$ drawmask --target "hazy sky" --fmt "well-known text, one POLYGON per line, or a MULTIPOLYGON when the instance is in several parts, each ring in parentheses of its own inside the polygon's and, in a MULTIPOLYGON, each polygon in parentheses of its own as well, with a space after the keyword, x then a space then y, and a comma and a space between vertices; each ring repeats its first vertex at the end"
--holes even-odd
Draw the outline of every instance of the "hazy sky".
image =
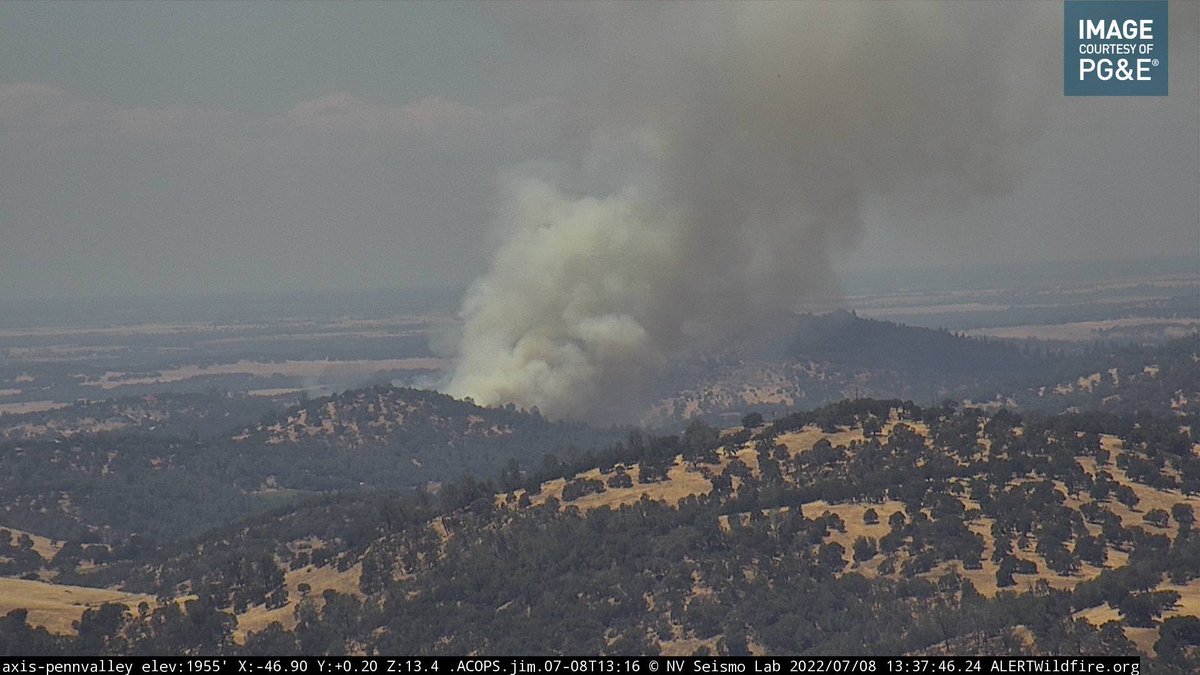
MULTIPOLYGON (((591 181, 556 180, 586 193, 625 187, 637 177, 603 178, 623 166, 620 143, 596 139, 627 136, 675 102, 674 82, 703 83, 733 48, 713 36, 712 5, 433 3, 6 2, 0 3, 0 298, 322 288, 463 285, 488 270, 505 183, 514 173, 556 176, 585 173, 591 181)), ((937 21, 909 24, 872 19, 884 6, 801 4, 807 15, 794 40, 812 50, 852 23, 864 27, 861 50, 838 44, 855 66, 839 88, 881 87, 888 96, 817 98, 799 104, 828 116, 811 127, 798 115, 795 134, 823 133, 818 151, 836 154, 844 141, 856 163, 837 162, 839 182, 869 176, 854 207, 862 222, 828 244, 837 266, 896 266, 1171 255, 1200 255, 1200 114, 1197 42, 1200 3, 1171 3, 1169 97, 1069 98, 1062 96, 1062 4, 1052 2, 997 6, 944 2, 917 8, 937 21), (904 181, 872 171, 874 161, 896 166, 896 157, 872 157, 870 150, 912 152, 904 143, 862 143, 871 133, 906 134, 887 113, 913 96, 970 106, 970 91, 993 84, 1003 92, 970 117, 988 122, 973 151, 939 157, 947 164, 904 181), (1003 179, 966 193, 940 176, 971 172, 1003 154, 1003 179), (938 53, 935 59, 907 59, 908 46, 938 53), (942 78, 940 58, 957 65, 942 78)), ((955 147, 971 147, 976 138, 954 125, 955 147)))

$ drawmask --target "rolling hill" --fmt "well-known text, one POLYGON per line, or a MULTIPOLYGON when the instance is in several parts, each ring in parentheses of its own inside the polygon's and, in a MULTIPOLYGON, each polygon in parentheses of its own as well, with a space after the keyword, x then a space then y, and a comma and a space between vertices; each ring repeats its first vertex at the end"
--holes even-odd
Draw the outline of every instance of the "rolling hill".
MULTIPOLYGON (((0 441, 0 506, 4 511, 4 525, 79 544, 103 544, 102 558, 143 555, 147 542, 160 543, 189 539, 219 526, 311 495, 348 490, 404 490, 474 474, 481 477, 497 476, 509 463, 536 467, 547 453, 570 455, 611 443, 623 431, 548 421, 539 416, 510 409, 484 408, 432 392, 380 386, 313 400, 283 412, 267 411, 261 421, 217 438, 186 438, 142 431, 58 434, 0 441)), ((176 400, 187 404, 179 414, 190 420, 196 407, 191 397, 158 400, 157 405, 176 400)), ((33 571, 32 563, 21 566, 21 573, 33 571)), ((169 413, 164 412, 162 424, 170 426, 169 413)))
POLYGON ((858 317, 849 311, 796 316, 784 333, 791 336, 783 350, 772 358, 751 358, 740 352, 708 355, 676 364, 668 380, 672 392, 653 405, 641 421, 649 426, 678 427, 695 417, 717 424, 733 424, 748 410, 758 411, 769 418, 853 397, 898 398, 932 404, 947 398, 982 405, 1044 411, 1093 410, 1126 413, 1140 410, 1200 413, 1200 387, 1196 375, 1200 354, 1200 334, 1158 344, 1073 346, 1033 341, 1018 342, 969 337, 944 331, 858 317))
POLYGON ((1022 418, 1008 411, 921 407, 898 401, 858 400, 791 415, 769 424, 720 431, 697 422, 678 436, 646 437, 636 433, 604 452, 506 475, 497 484, 468 480, 445 484, 434 494, 347 494, 289 507, 182 546, 162 561, 110 567, 100 575, 128 591, 181 599, 152 606, 141 619, 130 612, 105 644, 114 652, 155 648, 202 653, 813 653, 1144 653, 1157 672, 1190 672, 1199 661, 1200 538, 1194 528, 1200 493, 1200 448, 1172 422, 1103 414, 1022 418), (213 632, 171 644, 176 621, 203 621, 213 632))

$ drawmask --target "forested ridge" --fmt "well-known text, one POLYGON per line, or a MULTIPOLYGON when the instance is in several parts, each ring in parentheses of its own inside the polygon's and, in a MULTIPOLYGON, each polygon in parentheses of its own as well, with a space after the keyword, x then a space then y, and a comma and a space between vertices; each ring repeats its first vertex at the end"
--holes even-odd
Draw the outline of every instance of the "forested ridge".
POLYGON ((900 398, 930 404, 948 397, 984 405, 1054 413, 1081 409, 1131 414, 1140 410, 1200 412, 1200 398, 1195 396, 1197 361, 1200 356, 1200 337, 1194 334, 1149 345, 1092 342, 1085 346, 1034 340, 999 340, 864 318, 847 311, 795 316, 782 357, 776 360, 753 360, 737 352, 687 361, 678 367, 676 392, 655 404, 647 416, 647 421, 680 420, 698 416, 719 424, 729 424, 750 409, 771 417, 798 409, 810 409, 849 397, 900 398))
MULTIPOLYGON (((156 545, 194 538, 216 527, 314 495, 336 492, 410 489, 471 474, 482 477, 497 476, 508 462, 536 463, 546 452, 566 456, 609 444, 625 432, 618 429, 597 429, 581 423, 552 422, 535 413, 501 408, 484 408, 437 393, 397 387, 377 386, 307 401, 286 411, 251 407, 261 419, 210 437, 172 435, 142 427, 97 433, 50 433, 30 438, 0 439, 0 502, 6 526, 73 543, 98 563, 146 555, 156 545)), ((160 400, 182 402, 186 419, 197 409, 220 411, 238 402, 232 398, 213 405, 209 397, 190 395, 160 400)), ((37 568, 28 566, 10 572, 31 572, 37 568)), ((67 572, 74 563, 59 566, 67 572)))

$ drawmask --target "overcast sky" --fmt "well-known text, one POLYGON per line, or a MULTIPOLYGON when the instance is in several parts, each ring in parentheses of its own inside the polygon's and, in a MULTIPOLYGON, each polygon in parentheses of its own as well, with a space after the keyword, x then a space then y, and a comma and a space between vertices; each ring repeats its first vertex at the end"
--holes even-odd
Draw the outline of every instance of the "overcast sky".
MULTIPOLYGON (((705 5, 425 3, 10 2, 0 2, 0 298, 189 292, 464 285, 488 269, 506 180, 516 172, 560 176, 582 167, 593 181, 557 180, 586 193, 626 187, 637 176, 596 180, 620 142, 597 154, 597 137, 638 128, 642 112, 671 105, 673 81, 699 82, 727 56, 705 5)), ((920 7, 921 13, 953 18, 942 31, 870 18, 884 6, 831 6, 803 2, 804 21, 794 39, 810 48, 835 39, 848 20, 865 27, 862 57, 839 88, 892 86, 901 108, 907 93, 939 102, 938 86, 953 94, 996 83, 999 134, 982 129, 977 153, 962 153, 962 173, 976 170, 980 154, 1004 154, 1003 179, 964 196, 939 177, 958 173, 952 164, 905 182, 888 175, 865 183, 854 207, 863 222, 829 245, 835 265, 887 267, 1182 255, 1200 256, 1199 3, 1172 3, 1170 18, 1170 93, 1168 97, 1072 98, 1062 96, 1062 3, 1046 2, 988 8, 950 2, 920 7), (906 59, 907 44, 963 66, 941 81, 936 61, 906 59), (1003 153, 989 151, 987 140, 1004 139, 1003 153)), ((903 145, 857 142, 874 133, 905 134, 874 97, 824 99, 819 86, 805 107, 873 128, 838 127, 864 175, 873 175, 871 146, 887 152, 903 145), (878 111, 840 109, 869 100, 878 111)), ((823 133, 820 151, 836 154, 843 140, 797 116, 795 134, 823 133)), ((783 65, 782 82, 807 64, 783 65)), ((843 165, 838 179, 856 180, 843 165)))

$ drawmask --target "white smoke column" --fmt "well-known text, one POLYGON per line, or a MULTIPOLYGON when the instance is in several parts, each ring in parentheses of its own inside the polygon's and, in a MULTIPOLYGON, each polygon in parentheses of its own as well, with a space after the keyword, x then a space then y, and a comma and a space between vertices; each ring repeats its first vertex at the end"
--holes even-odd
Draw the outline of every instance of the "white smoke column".
POLYGON ((1054 30, 1021 28, 1018 14, 1008 6, 901 3, 828 4, 807 2, 758 4, 610 5, 580 4, 520 6, 511 21, 534 37, 550 36, 546 51, 572 64, 580 90, 571 94, 592 121, 593 141, 581 157, 566 158, 556 179, 515 180, 500 225, 505 237, 489 271, 470 291, 461 312, 465 323, 458 364, 446 391, 487 404, 511 402, 556 416, 615 419, 634 413, 651 392, 664 363, 685 348, 702 348, 753 332, 811 292, 831 289, 830 249, 854 242, 867 198, 920 189, 930 209, 944 209, 1014 182, 1019 150, 1038 120, 1035 101, 1055 90, 1015 35, 1054 44, 1054 30), (1004 35, 1003 50, 987 47, 1004 35))
POLYGON ((586 411, 563 404, 572 401, 594 402, 596 396, 616 385, 635 386, 645 372, 662 366, 664 356, 655 332, 656 288, 672 274, 660 265, 673 257, 675 228, 660 218, 651 217, 635 193, 602 198, 569 199, 544 182, 529 180, 519 186, 506 219, 512 228, 507 241, 498 252, 489 275, 477 283, 464 303, 463 314, 466 319, 462 356, 450 392, 469 395, 484 403, 513 401, 525 406, 537 406, 552 414, 581 414, 586 411))

